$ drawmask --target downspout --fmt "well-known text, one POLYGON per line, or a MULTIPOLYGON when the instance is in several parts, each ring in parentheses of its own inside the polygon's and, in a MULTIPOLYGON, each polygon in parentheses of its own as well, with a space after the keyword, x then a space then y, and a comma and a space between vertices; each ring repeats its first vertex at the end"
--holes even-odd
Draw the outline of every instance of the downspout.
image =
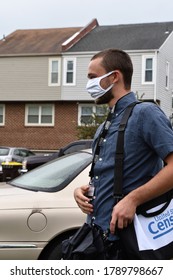
POLYGON ((155 103, 157 102, 157 69, 158 71, 157 67, 158 53, 158 51, 155 51, 155 75, 154 79, 155 83, 154 86, 154 94, 153 98, 155 103))

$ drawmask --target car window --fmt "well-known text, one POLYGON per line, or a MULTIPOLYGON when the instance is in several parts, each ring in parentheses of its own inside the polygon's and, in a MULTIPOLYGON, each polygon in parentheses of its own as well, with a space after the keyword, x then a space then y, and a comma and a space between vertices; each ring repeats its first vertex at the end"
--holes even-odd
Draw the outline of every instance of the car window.
POLYGON ((31 153, 27 150, 23 149, 20 149, 20 156, 23 157, 28 157, 29 155, 33 155, 33 153, 31 153))
POLYGON ((68 147, 65 151, 64 149, 64 154, 67 154, 75 152, 81 150, 85 148, 85 144, 79 144, 81 145, 77 144, 79 145, 74 145, 70 147, 68 147))
POLYGON ((91 148, 92 144, 92 141, 88 141, 84 142, 80 142, 82 143, 76 142, 78 143, 72 143, 71 146, 68 146, 63 149, 62 147, 62 149, 64 154, 67 154, 79 151, 85 149, 91 148))
POLYGON ((14 151, 14 155, 16 155, 22 157, 27 157, 32 155, 36 155, 29 150, 25 149, 22 149, 18 148, 20 149, 15 149, 14 151))
POLYGON ((0 148, 0 156, 5 156, 9 154, 9 148, 0 148))
POLYGON ((10 182, 10 184, 19 187, 37 191, 45 191, 49 192, 58 191, 64 188, 68 184, 85 168, 91 163, 92 157, 91 153, 83 152, 77 152, 79 153, 70 154, 59 158, 49 162, 29 172, 24 175, 18 177, 10 182))
POLYGON ((14 155, 20 156, 20 150, 19 149, 15 149, 14 151, 14 155))
POLYGON ((27 156, 26 157, 35 155, 35 153, 29 150, 27 152, 27 156))

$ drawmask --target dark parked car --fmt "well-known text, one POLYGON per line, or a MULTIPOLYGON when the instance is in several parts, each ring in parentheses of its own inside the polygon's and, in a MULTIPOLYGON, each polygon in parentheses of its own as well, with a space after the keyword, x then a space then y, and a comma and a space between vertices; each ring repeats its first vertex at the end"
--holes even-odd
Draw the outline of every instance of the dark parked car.
POLYGON ((51 160, 55 159, 64 155, 70 154, 84 149, 90 149, 92 146, 93 140, 91 139, 86 139, 84 140, 80 140, 72 142, 67 145, 63 147, 58 151, 52 154, 42 155, 38 155, 32 156, 23 160, 21 172, 22 174, 27 172, 51 160))
POLYGON ((30 156, 34 156, 35 154, 30 150, 26 148, 20 147, 15 147, 1 146, 0 149, 0 178, 3 179, 3 167, 5 166, 1 164, 3 163, 9 166, 11 172, 13 171, 12 168, 13 165, 14 167, 14 164, 9 165, 9 163, 22 163, 23 159, 30 156))

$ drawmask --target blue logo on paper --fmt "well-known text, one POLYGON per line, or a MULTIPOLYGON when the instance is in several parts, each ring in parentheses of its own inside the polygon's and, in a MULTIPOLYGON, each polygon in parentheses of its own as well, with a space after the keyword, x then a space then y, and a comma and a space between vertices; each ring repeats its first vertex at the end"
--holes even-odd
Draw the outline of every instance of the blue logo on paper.
POLYGON ((148 228, 149 232, 153 235, 153 239, 156 239, 161 237, 162 236, 167 234, 173 230, 173 209, 170 209, 163 213, 154 217, 152 221, 148 224, 148 228))

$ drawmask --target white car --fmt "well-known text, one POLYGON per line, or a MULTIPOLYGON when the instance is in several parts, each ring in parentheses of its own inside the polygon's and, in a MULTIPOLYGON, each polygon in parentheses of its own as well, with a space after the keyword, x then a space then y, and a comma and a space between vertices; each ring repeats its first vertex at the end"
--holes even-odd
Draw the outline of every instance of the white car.
POLYGON ((3 179, 3 172, 2 163, 6 163, 9 164, 9 162, 22 163, 22 161, 27 157, 36 155, 32 151, 26 148, 20 147, 16 147, 0 146, 0 179, 3 179))
POLYGON ((61 259, 61 241, 72 235, 80 226, 84 222, 86 217, 78 207, 74 199, 73 194, 75 188, 84 184, 88 184, 89 176, 88 176, 92 155, 90 150, 86 150, 67 155, 49 162, 7 183, 0 183, 0 259, 34 260, 39 259, 61 259))

